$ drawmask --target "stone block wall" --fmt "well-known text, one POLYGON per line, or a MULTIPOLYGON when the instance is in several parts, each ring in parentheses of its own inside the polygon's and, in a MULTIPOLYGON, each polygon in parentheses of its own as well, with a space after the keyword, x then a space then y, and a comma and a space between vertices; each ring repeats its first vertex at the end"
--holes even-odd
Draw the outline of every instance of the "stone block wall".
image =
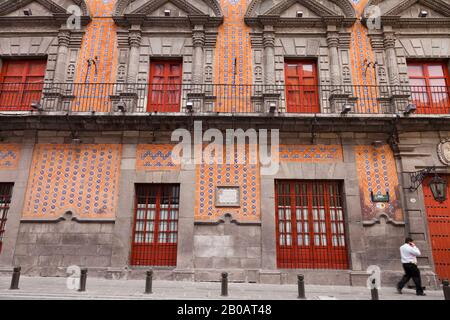
POLYGON ((30 275, 49 276, 67 276, 67 267, 73 265, 89 267, 90 273, 95 273, 96 270, 103 270, 110 266, 111 259, 114 223, 107 222, 97 223, 99 222, 80 223, 71 219, 71 217, 66 215, 66 220, 61 220, 57 222, 21 222, 19 230, 15 249, 14 264, 22 266, 23 272, 30 275))
POLYGON ((226 222, 215 225, 209 224, 196 224, 194 234, 194 268, 205 269, 221 269, 225 271, 232 269, 243 269, 247 270, 252 269, 257 270, 261 268, 261 258, 262 254, 261 247, 261 229, 259 225, 242 225, 226 222))

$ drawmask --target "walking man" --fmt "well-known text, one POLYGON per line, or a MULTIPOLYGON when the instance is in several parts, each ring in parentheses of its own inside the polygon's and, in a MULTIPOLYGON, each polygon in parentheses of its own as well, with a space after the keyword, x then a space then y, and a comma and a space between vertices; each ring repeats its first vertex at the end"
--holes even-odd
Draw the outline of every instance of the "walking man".
POLYGON ((416 294, 419 296, 425 296, 425 294, 422 287, 420 271, 417 266, 417 257, 421 255, 420 251, 415 245, 412 238, 409 237, 405 239, 405 244, 400 247, 401 260, 405 274, 398 284, 397 287, 397 292, 402 295, 402 290, 408 281, 412 278, 415 284, 416 288, 416 294))

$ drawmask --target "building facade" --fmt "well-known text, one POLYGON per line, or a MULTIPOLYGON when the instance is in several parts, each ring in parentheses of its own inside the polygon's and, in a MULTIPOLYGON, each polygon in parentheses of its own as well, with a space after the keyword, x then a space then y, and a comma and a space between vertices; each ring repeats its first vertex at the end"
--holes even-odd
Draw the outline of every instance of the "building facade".
POLYGON ((217 281, 222 271, 230 272, 231 281, 271 283, 294 283, 299 272, 305 274, 308 283, 365 285, 369 266, 380 267, 383 283, 393 284, 402 273, 398 249, 407 235, 412 235, 422 252, 419 262, 425 284, 429 287, 450 276, 450 83, 450 0, 191 0, 29 0, 23 1, 1 0, 0 7, 0 268, 5 271, 18 264, 27 275, 66 276, 69 265, 87 266, 91 273, 107 277, 138 277, 151 267, 159 279, 217 281), (176 162, 174 148, 180 140, 196 142, 193 155, 208 149, 209 141, 228 143, 239 133, 246 133, 245 143, 221 153, 227 161, 176 162), (272 155, 277 154, 277 170, 268 172, 262 157, 268 139, 272 155), (251 150, 256 150, 256 162, 250 159, 251 150))

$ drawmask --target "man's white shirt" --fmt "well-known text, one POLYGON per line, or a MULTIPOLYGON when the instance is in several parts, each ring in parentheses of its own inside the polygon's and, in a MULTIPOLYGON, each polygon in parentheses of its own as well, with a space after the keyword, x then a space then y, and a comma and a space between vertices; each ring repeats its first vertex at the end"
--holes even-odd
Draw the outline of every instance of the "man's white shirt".
POLYGON ((404 263, 413 263, 417 264, 417 256, 420 256, 421 254, 420 250, 415 246, 414 247, 412 246, 407 243, 406 243, 400 247, 401 258, 401 262, 404 263))

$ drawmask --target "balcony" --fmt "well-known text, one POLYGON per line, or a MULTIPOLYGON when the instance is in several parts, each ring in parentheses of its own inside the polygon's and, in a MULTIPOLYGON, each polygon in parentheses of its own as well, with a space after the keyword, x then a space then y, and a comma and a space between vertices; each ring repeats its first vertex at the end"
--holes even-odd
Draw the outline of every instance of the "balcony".
POLYGON ((96 113, 107 114, 207 114, 221 115, 234 114, 266 114, 290 116, 307 116, 312 114, 337 115, 375 115, 413 113, 428 115, 450 115, 450 87, 400 86, 367 86, 351 85, 333 86, 329 85, 311 86, 272 85, 186 84, 87 83, 2 83, 0 86, 0 111, 21 112, 37 111, 42 112, 62 112, 70 114, 96 113))

